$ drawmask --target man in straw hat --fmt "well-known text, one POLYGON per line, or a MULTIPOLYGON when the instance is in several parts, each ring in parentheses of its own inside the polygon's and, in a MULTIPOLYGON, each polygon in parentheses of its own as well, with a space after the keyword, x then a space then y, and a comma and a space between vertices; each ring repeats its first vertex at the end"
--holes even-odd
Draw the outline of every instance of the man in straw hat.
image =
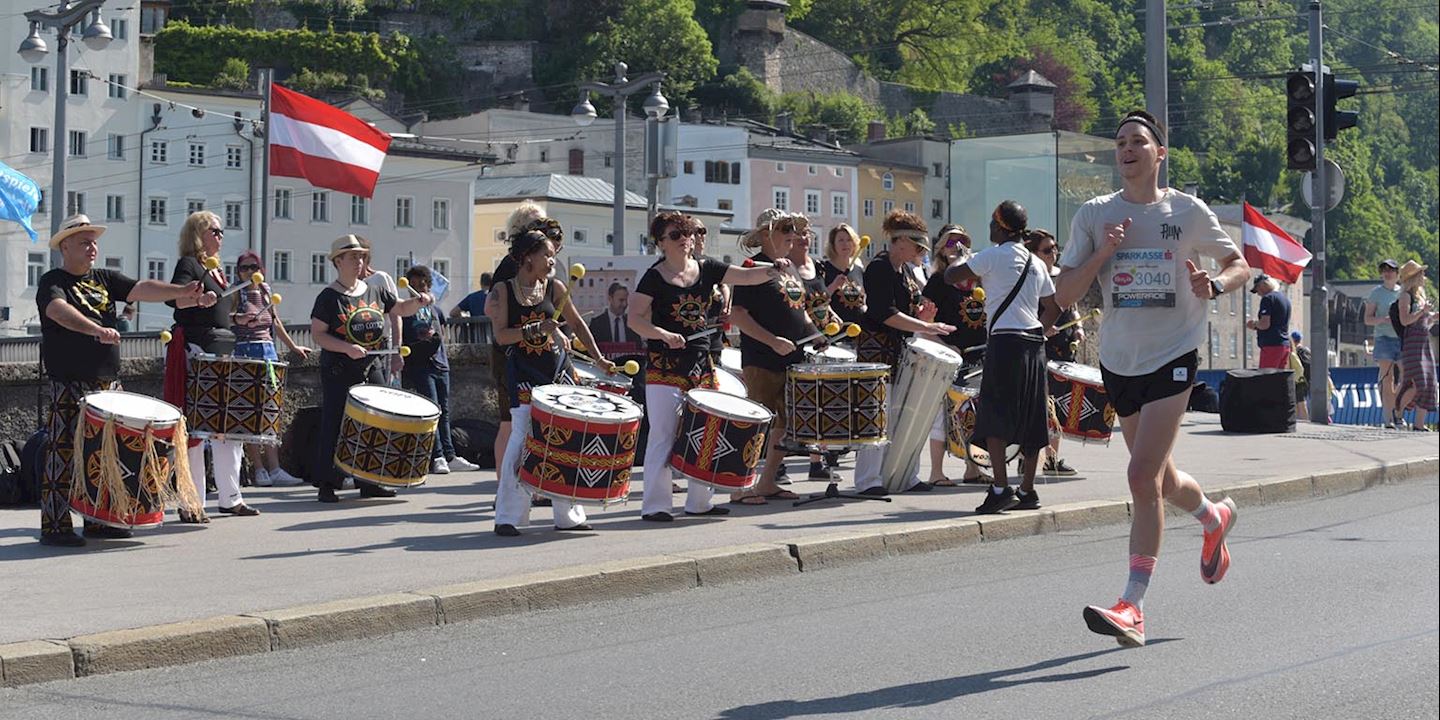
MULTIPOLYGON (((181 307, 214 305, 216 295, 204 292, 199 282, 179 286, 154 280, 136 281, 116 271, 94 268, 99 240, 107 227, 91 224, 88 217, 79 213, 65 220, 60 231, 50 239, 50 248, 61 252, 63 265, 44 274, 35 293, 41 324, 43 363, 49 377, 51 404, 46 426, 51 444, 41 474, 41 544, 69 547, 84 546, 85 539, 74 533, 68 503, 74 458, 74 432, 81 399, 88 393, 117 386, 120 360, 117 303, 176 301, 181 307)), ((130 531, 87 522, 85 532, 86 537, 129 538, 130 531)))

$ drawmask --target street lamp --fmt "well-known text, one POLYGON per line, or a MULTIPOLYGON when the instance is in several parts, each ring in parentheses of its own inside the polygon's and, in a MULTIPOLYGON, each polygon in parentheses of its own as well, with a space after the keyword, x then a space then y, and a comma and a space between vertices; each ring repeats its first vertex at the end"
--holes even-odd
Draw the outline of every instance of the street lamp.
MULTIPOLYGON (((86 46, 95 50, 102 50, 112 38, 112 33, 101 17, 99 10, 106 0, 62 0, 54 13, 38 9, 24 13, 31 26, 30 35, 23 40, 18 49, 19 54, 28 62, 39 62, 50 49, 38 32, 40 27, 55 28, 57 37, 55 96, 51 206, 51 236, 60 231, 65 215, 63 211, 66 200, 66 164, 68 152, 68 135, 66 121, 66 110, 68 95, 68 48, 71 32, 89 17, 91 23, 82 30, 81 37, 86 46)), ((59 267, 61 263, 59 250, 51 252, 52 265, 59 267)))
POLYGON ((649 120, 659 120, 669 111, 668 102, 661 93, 660 86, 665 77, 664 73, 656 72, 646 73, 633 79, 626 78, 628 67, 623 61, 615 64, 615 77, 611 83, 587 82, 580 85, 580 98, 570 114, 579 126, 588 127, 598 117, 590 99, 590 93, 599 93, 615 99, 614 114, 615 139, 614 162, 614 209, 612 253, 616 256, 624 255, 624 215, 626 210, 624 180, 625 176, 625 98, 651 88, 651 94, 642 105, 649 120))

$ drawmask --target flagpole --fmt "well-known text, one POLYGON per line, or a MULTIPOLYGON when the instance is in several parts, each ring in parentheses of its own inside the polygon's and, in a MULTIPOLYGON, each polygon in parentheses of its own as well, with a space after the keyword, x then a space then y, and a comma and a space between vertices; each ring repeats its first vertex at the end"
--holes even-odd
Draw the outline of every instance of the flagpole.
POLYGON ((273 79, 273 68, 260 68, 259 73, 262 98, 262 118, 264 130, 262 158, 262 185, 260 203, 260 221, 259 254, 262 262, 267 268, 271 265, 267 254, 269 218, 267 206, 270 201, 270 155, 271 123, 271 90, 273 79))

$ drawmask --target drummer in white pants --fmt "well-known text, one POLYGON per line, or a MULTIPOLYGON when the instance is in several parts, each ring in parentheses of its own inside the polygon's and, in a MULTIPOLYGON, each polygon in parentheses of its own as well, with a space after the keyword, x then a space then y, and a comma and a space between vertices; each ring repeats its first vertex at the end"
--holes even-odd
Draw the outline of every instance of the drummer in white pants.
MULTIPOLYGON (((882 227, 889 240, 888 249, 877 255, 865 269, 864 286, 866 300, 865 327, 866 333, 857 347, 858 361, 888 364, 891 368, 891 384, 887 391, 886 417, 905 409, 892 407, 893 385, 904 340, 911 335, 943 336, 956 330, 952 325, 934 322, 936 307, 922 297, 920 284, 908 265, 919 262, 930 249, 925 222, 913 213, 897 210, 886 216, 882 227)), ((856 451, 855 487, 862 495, 887 496, 880 472, 886 446, 869 446, 856 451)), ((907 481, 905 491, 930 491, 933 487, 919 478, 917 465, 916 475, 907 481)))

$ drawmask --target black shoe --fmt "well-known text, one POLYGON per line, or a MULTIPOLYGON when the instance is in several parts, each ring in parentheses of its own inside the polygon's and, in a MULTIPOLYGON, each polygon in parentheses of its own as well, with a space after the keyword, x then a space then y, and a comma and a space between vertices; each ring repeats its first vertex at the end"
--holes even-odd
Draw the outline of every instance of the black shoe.
POLYGON ((258 516, 261 512, 243 503, 239 503, 230 507, 220 507, 219 510, 222 514, 227 514, 239 516, 258 516))
POLYGON ((1016 510, 1035 510, 1040 509, 1041 505, 1038 497, 1038 493, 1032 490, 1031 492, 1016 491, 1015 496, 1018 503, 1011 509, 1016 510))
POLYGON ((531 503, 531 507, 551 507, 553 504, 551 499, 547 497, 538 495, 533 495, 531 503))
POLYGON ((334 489, 329 487, 321 487, 318 492, 318 501, 322 503, 338 503, 339 499, 334 489))
POLYGON ((568 527, 561 527, 557 526, 555 530, 562 531, 590 531, 594 529, 587 523, 582 523, 577 525, 568 527))
POLYGON ((495 526, 494 532, 497 536, 508 537, 513 537, 520 536, 521 532, 513 525, 509 524, 499 524, 495 526))
POLYGON ((663 523, 668 523, 673 522, 673 515, 666 512, 657 512, 653 513, 642 515, 642 520, 645 521, 663 523))
POLYGON ((811 462, 807 479, 814 481, 832 482, 838 479, 834 471, 830 468, 821 463, 815 463, 811 462))
POLYGON ((55 533, 43 533, 39 540, 42 545, 61 547, 81 547, 86 545, 86 539, 72 531, 71 532, 55 533))
POLYGON ((1073 476, 1077 474, 1077 471, 1062 459, 1053 459, 1044 463, 1043 470, 1043 474, 1059 476, 1073 476))
POLYGON ((934 485, 925 481, 919 481, 918 483, 905 490, 904 492, 930 492, 934 490, 934 485))
POLYGON ((793 483, 789 476, 787 467, 782 463, 777 473, 776 480, 776 484, 781 485, 789 485, 793 483))
POLYGON ((398 494, 393 490, 371 483, 359 483, 359 495, 363 498, 393 498, 398 494))
POLYGON ((998 514, 1011 509, 1019 502, 1013 489, 1007 486, 999 495, 992 490, 987 490, 984 502, 975 509, 976 514, 998 514))
POLYGON ((88 538, 103 539, 128 539, 133 537, 133 532, 128 529, 119 528, 100 524, 87 524, 84 529, 84 537, 88 538))
POLYGON ((824 454, 824 462, 827 467, 833 470, 839 467, 839 453, 836 451, 829 451, 824 454))
POLYGON ((731 510, 729 508, 721 506, 713 506, 710 510, 703 512, 695 512, 685 511, 685 514, 689 516, 722 516, 730 514, 731 510))
POLYGON ((884 497, 889 495, 889 491, 884 486, 875 486, 859 491, 859 494, 864 496, 879 497, 884 497))

